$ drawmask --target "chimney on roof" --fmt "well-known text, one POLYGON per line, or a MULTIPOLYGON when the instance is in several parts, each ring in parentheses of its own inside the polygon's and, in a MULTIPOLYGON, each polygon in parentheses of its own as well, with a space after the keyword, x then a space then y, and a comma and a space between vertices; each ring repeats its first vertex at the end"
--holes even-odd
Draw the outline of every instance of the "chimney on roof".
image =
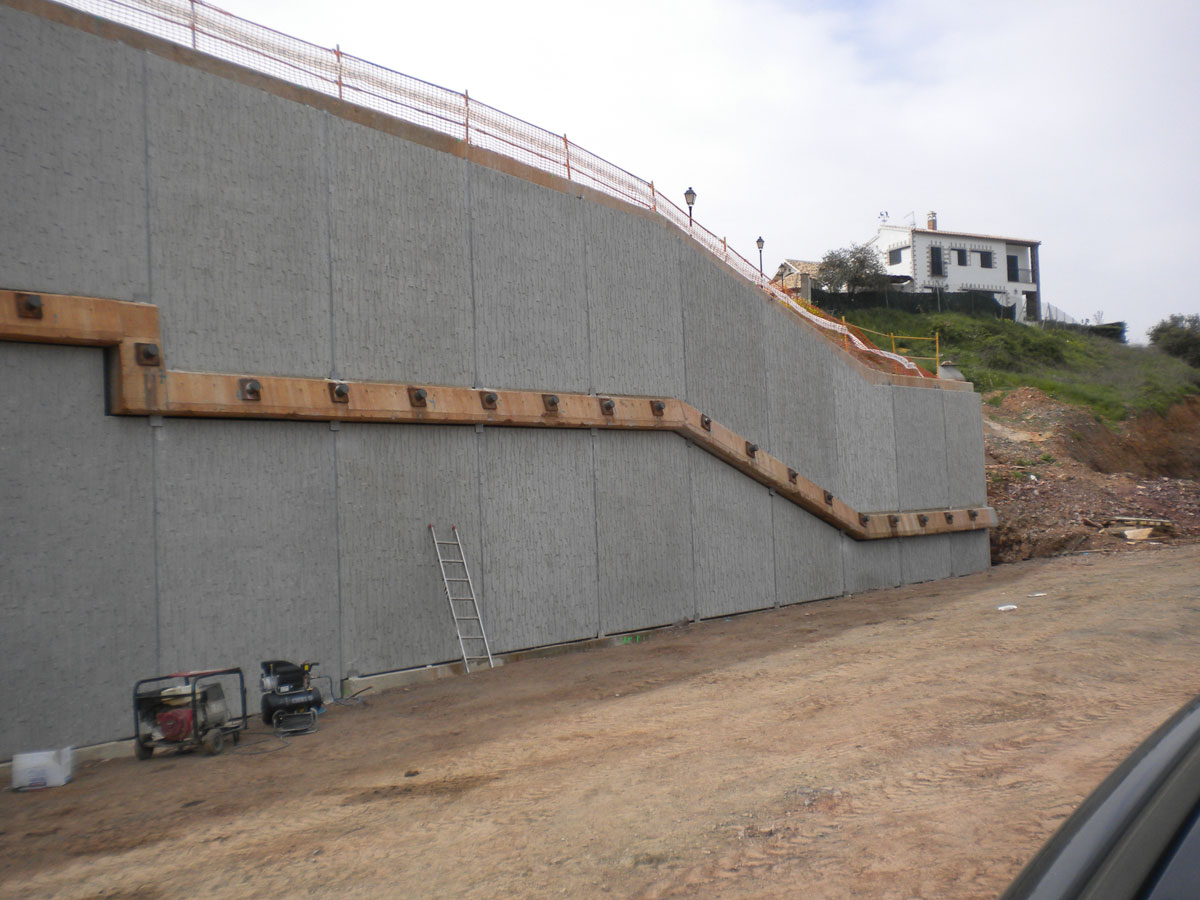
POLYGON ((937 231, 937 215, 935 211, 931 211, 927 213, 927 229, 931 231, 937 231))

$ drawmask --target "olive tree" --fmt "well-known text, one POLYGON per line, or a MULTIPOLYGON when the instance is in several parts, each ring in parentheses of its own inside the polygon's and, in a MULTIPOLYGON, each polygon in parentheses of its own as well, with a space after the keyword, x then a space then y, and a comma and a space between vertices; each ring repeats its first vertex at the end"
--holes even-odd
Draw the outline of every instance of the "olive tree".
POLYGON ((853 298, 858 292, 883 290, 889 282, 879 256, 873 248, 865 244, 854 244, 849 247, 829 251, 821 260, 816 278, 818 285, 828 292, 839 292, 844 289, 853 298))

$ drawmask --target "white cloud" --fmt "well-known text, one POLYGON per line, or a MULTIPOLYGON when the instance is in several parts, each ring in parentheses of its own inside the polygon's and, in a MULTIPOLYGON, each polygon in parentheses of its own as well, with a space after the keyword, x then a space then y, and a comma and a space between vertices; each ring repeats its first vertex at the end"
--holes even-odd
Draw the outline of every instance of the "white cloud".
POLYGON ((889 210, 895 220, 937 209, 943 227, 1041 239, 1045 299, 1081 318, 1103 307, 1109 320, 1127 319, 1132 338, 1171 312, 1197 312, 1191 250, 1197 244, 1200 66, 1193 47, 1200 36, 1200 7, 1181 1, 1011 0, 991 5, 938 0, 721 3, 715 0, 680 3, 625 0, 582 6, 542 0, 517 5, 476 2, 395 5, 353 0, 334 5, 311 0, 224 0, 239 15, 459 91, 560 134, 646 179, 678 201, 689 184, 698 191, 697 218, 752 259, 754 237, 765 236, 768 266, 783 256, 818 257, 828 249, 870 237, 878 211, 889 210))

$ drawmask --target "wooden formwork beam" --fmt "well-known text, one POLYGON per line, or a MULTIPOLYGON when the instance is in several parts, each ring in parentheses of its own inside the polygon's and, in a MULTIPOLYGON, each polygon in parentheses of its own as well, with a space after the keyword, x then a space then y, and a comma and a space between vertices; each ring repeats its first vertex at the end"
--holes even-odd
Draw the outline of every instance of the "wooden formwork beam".
POLYGON ((408 423, 667 431, 676 433, 853 538, 869 540, 983 530, 999 524, 995 512, 989 507, 862 513, 730 429, 677 398, 483 389, 457 386, 350 381, 243 373, 200 373, 166 369, 156 306, 115 300, 0 290, 0 340, 107 347, 110 412, 115 414, 381 423, 408 423))

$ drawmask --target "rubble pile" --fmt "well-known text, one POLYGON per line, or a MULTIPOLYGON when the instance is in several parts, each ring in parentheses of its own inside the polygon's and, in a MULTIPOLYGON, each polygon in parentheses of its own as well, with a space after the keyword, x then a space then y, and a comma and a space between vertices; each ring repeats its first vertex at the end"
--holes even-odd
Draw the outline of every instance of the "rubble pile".
POLYGON ((992 563, 1073 553, 1145 549, 1172 543, 1200 540, 1200 481, 1192 477, 1174 477, 1176 472, 1193 477, 1200 467, 1200 422, 1192 413, 1171 416, 1171 441, 1162 440, 1164 418, 1150 415, 1136 418, 1115 430, 1091 417, 1086 411, 1056 402, 1035 388, 1021 388, 1002 397, 984 397, 984 423, 988 501, 997 511, 1001 524, 992 534, 992 563))

